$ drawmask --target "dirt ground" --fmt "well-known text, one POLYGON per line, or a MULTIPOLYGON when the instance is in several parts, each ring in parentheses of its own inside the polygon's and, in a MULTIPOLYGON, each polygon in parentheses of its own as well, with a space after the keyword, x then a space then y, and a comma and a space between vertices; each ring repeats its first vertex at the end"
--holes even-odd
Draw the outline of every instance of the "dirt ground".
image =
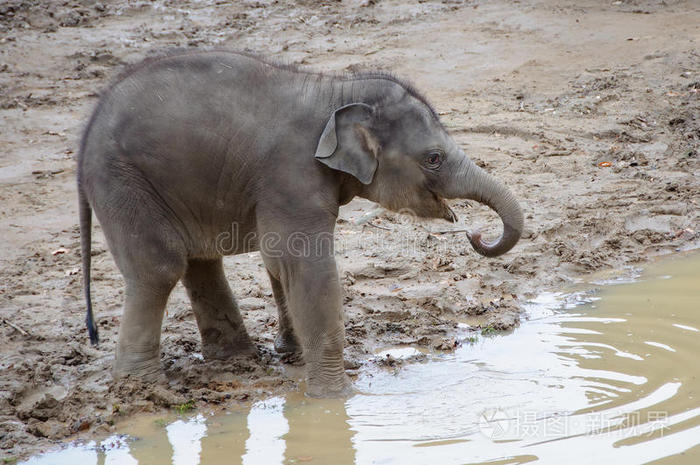
POLYGON ((230 257, 224 261, 248 328, 260 350, 260 358, 214 363, 202 361, 198 331, 182 286, 171 296, 163 332, 162 359, 170 383, 146 386, 131 380, 115 383, 110 376, 124 286, 97 225, 93 227, 93 299, 102 339, 99 348, 90 347, 84 325, 74 161, 80 132, 99 92, 122 67, 160 49, 221 47, 258 52, 280 60, 320 70, 387 69, 415 83, 433 102, 446 126, 474 160, 508 184, 520 198, 526 215, 526 234, 511 253, 489 260, 472 252, 463 230, 481 225, 494 237, 501 224, 486 208, 462 201, 452 202, 461 222, 413 221, 358 199, 344 207, 336 229, 338 258, 345 294, 348 369, 351 374, 365 363, 380 363, 373 354, 379 348, 406 344, 430 351, 450 351, 463 339, 517 326, 523 303, 542 290, 559 289, 593 271, 634 266, 654 255, 695 248, 700 244, 700 27, 700 4, 693 0, 515 0, 226 1, 168 0, 157 1, 4 0, 0 10, 0 457, 26 457, 66 438, 108 433, 120 419, 138 412, 169 408, 220 406, 297 388, 297 370, 271 350, 276 328, 276 308, 259 254, 230 257))

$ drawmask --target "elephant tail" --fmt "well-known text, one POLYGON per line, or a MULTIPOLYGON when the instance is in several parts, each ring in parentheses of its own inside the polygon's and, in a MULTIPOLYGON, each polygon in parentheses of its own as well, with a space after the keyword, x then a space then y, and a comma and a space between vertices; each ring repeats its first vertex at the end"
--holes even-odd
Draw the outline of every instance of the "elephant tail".
POLYGON ((82 266, 84 293, 87 305, 86 322, 87 327, 91 344, 95 346, 98 344, 99 340, 98 330, 93 316, 90 287, 91 279, 91 238, 92 210, 83 190, 81 183, 78 183, 79 205, 79 217, 80 225, 82 266))

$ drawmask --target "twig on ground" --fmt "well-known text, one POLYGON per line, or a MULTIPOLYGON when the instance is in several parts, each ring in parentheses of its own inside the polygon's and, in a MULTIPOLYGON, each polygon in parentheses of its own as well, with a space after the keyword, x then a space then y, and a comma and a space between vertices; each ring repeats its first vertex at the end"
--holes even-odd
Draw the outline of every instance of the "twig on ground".
POLYGON ((10 322, 6 319, 2 317, 2 322, 7 325, 9 326, 23 335, 31 338, 31 334, 20 327, 10 322))
POLYGON ((372 210, 368 212, 364 213, 364 214, 354 221, 354 224, 359 226, 371 221, 381 214, 386 210, 381 207, 377 207, 372 210))
POLYGON ((453 230, 447 230, 433 231, 429 231, 430 233, 435 234, 447 234, 464 233, 468 233, 471 231, 467 229, 455 229, 453 230))
POLYGON ((392 231, 392 229, 387 227, 381 226, 375 224, 370 221, 369 221, 365 223, 368 227, 369 226, 383 230, 390 231, 392 231))

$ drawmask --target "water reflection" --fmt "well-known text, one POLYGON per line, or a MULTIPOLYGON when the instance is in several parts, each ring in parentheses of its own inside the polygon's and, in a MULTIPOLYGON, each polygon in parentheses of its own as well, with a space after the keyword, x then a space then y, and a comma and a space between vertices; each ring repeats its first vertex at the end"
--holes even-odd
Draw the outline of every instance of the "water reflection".
POLYGON ((544 463, 641 463, 667 458, 658 463, 700 463, 700 411, 700 371, 695 357, 700 350, 698 303, 700 299, 700 255, 662 268, 657 272, 674 276, 669 279, 646 275, 640 283, 615 285, 594 298, 592 294, 544 295, 532 304, 531 318, 511 335, 480 339, 476 344, 466 344, 450 355, 434 355, 428 363, 406 364, 399 372, 366 368, 356 383, 362 393, 346 401, 307 399, 299 392, 258 402, 223 415, 180 419, 164 427, 144 418, 125 427, 130 436, 142 439, 107 438, 98 448, 96 443, 29 460, 26 464, 215 464, 268 465, 297 463, 332 464, 405 464, 526 463, 539 460, 544 463), (588 303, 572 306, 572 295, 588 303))
MULTIPOLYGON (((200 464, 222 464, 241 465, 246 451, 247 442, 250 436, 247 415, 243 412, 236 412, 235 414, 227 415, 224 420, 217 418, 210 418, 206 424, 208 429, 206 434, 201 441, 202 450, 200 464)), ((270 399, 268 402, 272 403, 275 399, 270 399)), ((256 407, 251 408, 252 413, 256 407)), ((170 462, 161 462, 166 464, 170 462)), ((199 462, 190 462, 195 464, 199 462)))
MULTIPOLYGON (((129 443, 130 454, 133 458, 135 462, 140 464, 155 463, 159 461, 162 463, 173 463, 172 459, 174 454, 170 439, 165 428, 158 428, 150 431, 147 440, 143 439, 136 439, 129 443)), ((111 450, 107 450, 106 453, 111 455, 111 450)), ((107 441, 103 441, 103 445, 108 441, 109 437, 107 441)))
POLYGON ((290 429, 289 423, 283 414, 284 398, 274 398, 269 400, 255 403, 247 416, 249 436, 245 443, 246 451, 242 458, 243 465, 249 465, 267 463, 283 463, 285 451, 285 442, 282 438, 290 429))
POLYGON ((287 446, 284 464, 311 461, 318 463, 330 463, 342 465, 355 463, 354 458, 355 450, 353 444, 354 432, 350 427, 350 421, 344 401, 335 399, 328 399, 316 400, 306 399, 301 393, 292 393, 287 397, 284 411, 285 417, 289 423, 289 432, 284 436, 287 446))
POLYGON ((92 442, 82 447, 51 455, 50 463, 37 457, 26 464, 123 464, 127 465, 162 464, 182 465, 211 464, 244 465, 306 463, 354 464, 353 432, 350 427, 344 400, 311 400, 298 393, 292 393, 285 398, 277 397, 254 403, 249 409, 236 410, 223 417, 214 416, 207 419, 201 415, 186 420, 180 419, 163 427, 162 422, 142 419, 132 423, 132 435, 137 434, 146 439, 136 438, 127 440, 121 436, 112 436, 97 444, 92 442))

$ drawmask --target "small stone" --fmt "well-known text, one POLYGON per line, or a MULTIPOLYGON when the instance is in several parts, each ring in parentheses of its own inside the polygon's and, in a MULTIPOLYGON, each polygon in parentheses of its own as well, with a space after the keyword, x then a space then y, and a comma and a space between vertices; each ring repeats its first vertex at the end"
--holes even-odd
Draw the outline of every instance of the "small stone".
POLYGON ((160 386, 153 386, 147 398, 151 401, 158 406, 169 407, 183 404, 186 402, 185 398, 164 388, 160 386))
POLYGON ((72 427, 72 431, 75 432, 84 431, 88 429, 91 425, 91 423, 89 419, 85 418, 80 418, 73 423, 72 427))
POLYGON ((62 424, 55 420, 46 420, 48 421, 32 423, 28 426, 28 430, 34 435, 38 437, 42 437, 50 439, 58 439, 66 436, 71 432, 62 424))

